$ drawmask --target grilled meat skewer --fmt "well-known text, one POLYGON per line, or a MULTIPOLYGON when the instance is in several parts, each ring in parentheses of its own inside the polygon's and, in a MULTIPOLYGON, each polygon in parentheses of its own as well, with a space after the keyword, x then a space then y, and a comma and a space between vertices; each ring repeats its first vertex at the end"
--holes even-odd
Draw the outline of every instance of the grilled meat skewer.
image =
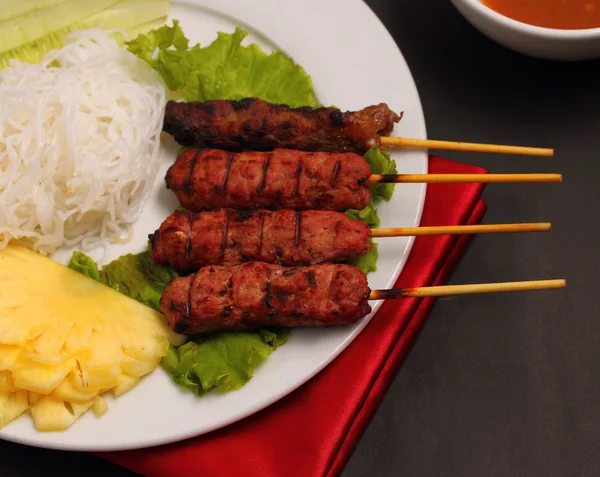
POLYGON ((366 182, 371 176, 371 170, 363 156, 350 153, 310 153, 285 149, 280 149, 270 152, 249 152, 237 153, 212 149, 194 149, 181 154, 169 169, 166 176, 167 187, 173 191, 184 208, 194 211, 222 208, 248 210, 260 208, 269 209, 290 209, 301 210, 322 209, 340 211, 364 208, 371 199, 371 190, 366 182))
POLYGON ((270 211, 262 209, 253 211, 240 211, 229 208, 197 213, 185 210, 172 213, 151 236, 151 255, 155 263, 169 265, 179 272, 191 272, 208 265, 232 265, 247 261, 259 261, 289 266, 296 265, 311 265, 324 262, 340 262, 365 255, 371 249, 371 230, 363 221, 350 219, 344 213, 318 210, 302 211, 287 210, 270 211))
POLYGON ((368 107, 356 112, 345 112, 329 107, 317 108, 303 107, 293 109, 286 105, 274 104, 255 98, 247 98, 239 101, 219 100, 186 103, 169 101, 166 105, 163 130, 173 136, 178 143, 187 146, 214 148, 235 151, 249 150, 266 151, 282 148, 312 151, 365 153, 369 148, 381 146, 380 135, 387 136, 392 132, 393 126, 402 119, 383 103, 368 107))
POLYGON ((372 312, 368 300, 370 292, 365 274, 354 266, 328 263, 306 267, 294 268, 258 262, 248 262, 240 265, 230 266, 211 266, 202 268, 195 274, 173 279, 167 286, 161 298, 160 308, 167 318, 168 324, 175 332, 189 335, 219 331, 246 331, 268 326, 294 327, 335 326, 353 323, 372 312))

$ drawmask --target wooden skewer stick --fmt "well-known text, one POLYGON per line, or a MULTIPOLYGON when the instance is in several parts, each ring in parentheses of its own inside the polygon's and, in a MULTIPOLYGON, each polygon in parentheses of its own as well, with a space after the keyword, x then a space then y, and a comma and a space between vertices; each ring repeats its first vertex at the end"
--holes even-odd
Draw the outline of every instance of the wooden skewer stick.
POLYGON ((549 148, 536 148, 530 147, 472 143, 448 141, 430 140, 403 138, 395 137, 381 136, 381 144, 385 146, 403 147, 410 148, 423 148, 443 150, 451 150, 492 153, 505 154, 525 155, 543 157, 554 157, 554 150, 549 148))
POLYGON ((509 282, 478 284, 454 285, 411 288, 397 289, 372 290, 369 296, 369 300, 397 299, 398 298, 460 295, 523 291, 543 290, 565 288, 566 286, 566 280, 562 279, 546 280, 531 281, 509 282))
POLYGON ((390 183, 558 183, 562 182, 562 174, 391 174, 387 175, 373 174, 367 180, 367 184, 390 183))
POLYGON ((395 228, 384 228, 372 229, 372 237, 390 237, 411 236, 444 235, 477 234, 498 233, 544 232, 551 229, 551 223, 517 223, 515 224, 463 225, 459 226, 435 226, 417 227, 395 228))

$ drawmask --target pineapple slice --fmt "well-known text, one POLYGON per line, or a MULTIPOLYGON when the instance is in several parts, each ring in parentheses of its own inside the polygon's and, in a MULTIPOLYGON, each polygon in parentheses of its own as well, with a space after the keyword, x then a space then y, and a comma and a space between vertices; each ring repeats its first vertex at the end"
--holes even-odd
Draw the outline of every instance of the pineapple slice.
POLYGON ((9 422, 18 417, 29 408, 28 399, 28 391, 19 390, 11 393, 0 392, 0 429, 9 422))
POLYGON ((108 410, 108 405, 104 399, 100 396, 98 396, 93 400, 92 407, 91 406, 93 413, 94 411, 95 416, 99 418, 103 416, 108 410))
POLYGON ((42 394, 37 393, 33 392, 29 392, 28 395, 28 403, 30 407, 36 404, 43 396, 42 394))
POLYGON ((11 393, 16 391, 19 389, 15 386, 11 371, 0 371, 0 393, 11 393))
POLYGON ((75 358, 55 366, 46 364, 37 364, 25 359, 18 359, 9 369, 12 373, 13 380, 17 388, 23 389, 43 394, 48 394, 54 389, 59 386, 75 365, 75 358))
POLYGON ((120 383, 111 390, 114 396, 117 397, 127 392, 135 387, 140 380, 139 377, 128 376, 124 374, 120 377, 120 383))
POLYGON ((98 396, 98 391, 82 391, 81 389, 77 388, 71 383, 70 379, 65 379, 60 385, 53 390, 51 394, 54 398, 59 399, 64 401, 81 403, 92 400, 98 396))
POLYGON ((119 395, 135 386, 141 377, 153 371, 167 351, 170 339, 181 339, 167 327, 161 314, 111 289, 24 247, 10 244, 0 254, 0 428, 29 408, 37 429, 41 431, 53 431, 66 429, 91 407, 98 416, 106 412, 107 406, 99 394, 110 391, 119 395))
POLYGON ((42 431, 58 431, 66 429, 70 426, 85 412, 93 405, 93 400, 81 403, 73 403, 53 398, 52 396, 43 396, 35 405, 31 406, 30 411, 34 421, 37 430, 42 431))

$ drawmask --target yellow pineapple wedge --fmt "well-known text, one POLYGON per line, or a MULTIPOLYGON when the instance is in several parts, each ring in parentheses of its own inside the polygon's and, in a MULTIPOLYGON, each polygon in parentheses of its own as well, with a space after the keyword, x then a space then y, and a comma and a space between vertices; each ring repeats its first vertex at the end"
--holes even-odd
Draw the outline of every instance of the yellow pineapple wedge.
POLYGON ((154 370, 168 350, 169 343, 182 344, 183 337, 175 334, 168 328, 161 314, 93 280, 27 248, 11 244, 0 252, 0 429, 28 409, 38 431, 58 431, 66 429, 90 408, 99 417, 107 411, 106 403, 99 395, 108 392, 119 395, 133 388, 141 377, 154 370))

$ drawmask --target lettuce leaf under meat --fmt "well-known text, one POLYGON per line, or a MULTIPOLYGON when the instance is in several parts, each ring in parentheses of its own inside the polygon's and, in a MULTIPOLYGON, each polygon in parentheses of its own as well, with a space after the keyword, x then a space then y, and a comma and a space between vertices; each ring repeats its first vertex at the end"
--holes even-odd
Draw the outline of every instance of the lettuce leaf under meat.
POLYGON ((164 365, 177 384, 201 396, 213 388, 225 391, 240 389, 253 375, 258 365, 263 361, 279 346, 286 343, 290 330, 264 330, 254 333, 244 332, 219 332, 197 338, 177 348, 171 347, 163 360, 164 365))
MULTIPOLYGON (((164 367, 171 375, 175 383, 199 395, 203 394, 212 389, 218 389, 223 391, 239 389, 252 377, 256 367, 276 349, 287 341, 291 330, 285 329, 270 328, 254 332, 221 332, 200 336, 179 347, 171 346, 162 363, 164 367)), ((167 284, 179 274, 169 267, 155 264, 146 250, 138 254, 129 254, 122 256, 99 269, 97 263, 87 255, 79 252, 74 252, 68 266, 73 269, 105 285, 158 311, 161 296, 167 284)))
MULTIPOLYGON (((371 169, 373 174, 397 174, 398 172, 395 161, 391 159, 391 156, 377 148, 373 147, 366 152, 364 156, 371 169)), ((373 200, 376 205, 383 200, 388 201, 391 199, 395 188, 395 184, 372 184, 371 188, 373 200)))
POLYGON ((74 252, 70 261, 69 267, 97 281, 102 283, 127 296, 134 299, 155 310, 160 312, 160 299, 167 284, 178 275, 174 270, 168 267, 155 264, 147 251, 139 254, 128 254, 122 256, 99 269, 95 261, 81 252, 74 252))
MULTIPOLYGON (((346 215, 352 219, 363 220, 371 228, 378 228, 380 225, 380 220, 377 213, 376 205, 383 200, 389 201, 393 195, 395 184, 371 184, 372 199, 366 207, 360 210, 356 209, 350 209, 346 211, 346 215)), ((371 169, 373 174, 394 174, 398 173, 395 161, 391 159, 390 155, 385 153, 379 149, 374 147, 368 150, 364 156, 371 169)), ((377 259, 377 253, 373 252, 372 258, 377 259)), ((372 268, 369 264, 368 268, 372 268)), ((362 270, 367 273, 365 269, 362 270)))
POLYGON ((374 202, 372 199, 365 208, 361 209, 349 209, 344 213, 350 218, 356 220, 362 220, 371 228, 377 228, 380 226, 380 222, 374 202))
MULTIPOLYGON (((380 225, 380 220, 377 213, 376 204, 381 202, 382 200, 389 201, 394 191, 395 184, 371 184, 372 199, 368 205, 361 210, 351 209, 346 211, 346 215, 353 219, 362 220, 371 228, 378 228, 380 225)), ((396 162, 390 156, 377 148, 371 148, 366 152, 364 156, 374 174, 397 174, 396 162)), ((378 250, 375 242, 370 250, 366 255, 347 262, 356 266, 364 273, 368 274, 377 270, 378 250)))
POLYGON ((255 44, 242 47, 242 42, 249 33, 239 27, 231 34, 219 32, 216 40, 206 47, 202 47, 198 44, 191 47, 177 20, 173 20, 173 27, 165 25, 144 35, 140 35, 126 44, 129 51, 144 60, 161 75, 169 89, 188 101, 203 101, 217 99, 237 100, 248 97, 255 97, 274 103, 284 103, 292 107, 309 106, 314 107, 319 106, 314 97, 312 81, 303 68, 279 50, 267 55, 255 44))
POLYGON ((372 245, 368 253, 360 257, 353 259, 348 260, 347 263, 353 265, 357 266, 363 273, 368 274, 377 270, 377 266, 376 265, 378 257, 378 244, 371 241, 372 245))

